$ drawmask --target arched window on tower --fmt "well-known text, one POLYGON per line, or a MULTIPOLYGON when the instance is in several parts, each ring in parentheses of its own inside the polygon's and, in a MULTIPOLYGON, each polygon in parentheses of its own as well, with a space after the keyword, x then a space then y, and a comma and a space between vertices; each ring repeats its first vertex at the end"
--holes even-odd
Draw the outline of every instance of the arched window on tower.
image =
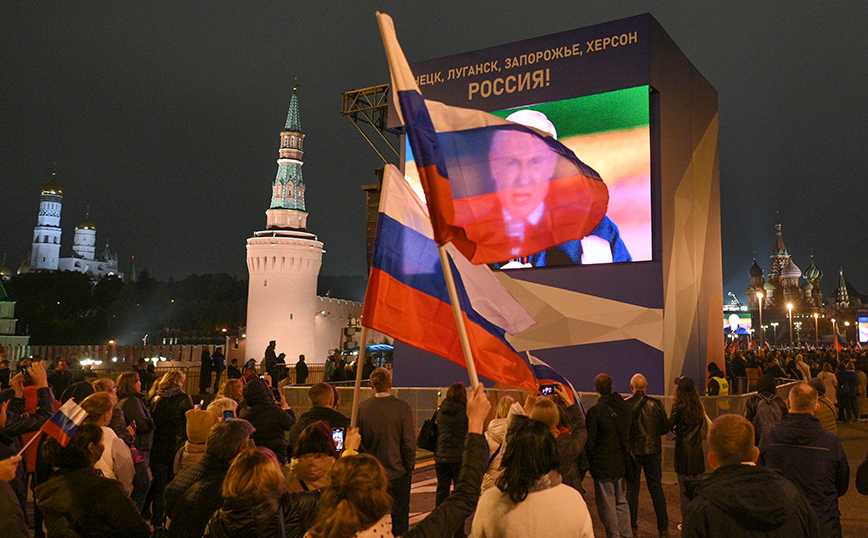
POLYGON ((284 147, 289 146, 290 141, 290 137, 288 135, 284 137, 283 145, 284 147))
POLYGON ((294 136, 290 137, 290 146, 291 148, 295 148, 295 140, 296 140, 294 136))
POLYGON ((278 182, 277 182, 274 189, 274 198, 277 199, 281 199, 283 194, 283 187, 282 183, 278 182))
POLYGON ((44 244, 45 243, 48 243, 48 237, 46 234, 43 239, 44 244))
POLYGON ((289 199, 293 199, 294 193, 294 186, 295 185, 290 182, 288 182, 286 187, 287 189, 287 193, 286 198, 289 199))
POLYGON ((298 201, 303 201, 304 191, 304 186, 303 184, 299 184, 297 190, 297 197, 298 201))

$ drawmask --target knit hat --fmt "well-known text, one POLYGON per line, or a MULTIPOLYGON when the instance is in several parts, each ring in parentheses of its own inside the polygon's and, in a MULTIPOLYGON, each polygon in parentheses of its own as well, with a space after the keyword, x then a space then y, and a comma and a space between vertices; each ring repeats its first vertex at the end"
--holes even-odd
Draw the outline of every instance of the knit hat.
POLYGON ((189 442, 195 444, 204 444, 210 431, 211 427, 219 421, 218 416, 211 412, 194 408, 186 412, 186 431, 189 442))
POLYGON ((819 396, 823 396, 826 392, 826 388, 824 382, 816 377, 811 379, 806 383, 816 390, 819 396))
POLYGON ((675 384, 684 391, 686 392, 695 391, 695 384, 694 380, 690 377, 686 376, 682 376, 675 380, 675 384))

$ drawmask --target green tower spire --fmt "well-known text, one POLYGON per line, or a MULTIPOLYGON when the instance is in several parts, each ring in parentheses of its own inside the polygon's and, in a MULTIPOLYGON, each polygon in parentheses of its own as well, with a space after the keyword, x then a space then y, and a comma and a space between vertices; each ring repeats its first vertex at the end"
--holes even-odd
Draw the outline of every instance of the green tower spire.
POLYGON ((296 83, 293 88, 293 92, 288 113, 284 131, 287 132, 294 132, 301 133, 301 128, 300 119, 298 107, 297 90, 301 85, 296 83))

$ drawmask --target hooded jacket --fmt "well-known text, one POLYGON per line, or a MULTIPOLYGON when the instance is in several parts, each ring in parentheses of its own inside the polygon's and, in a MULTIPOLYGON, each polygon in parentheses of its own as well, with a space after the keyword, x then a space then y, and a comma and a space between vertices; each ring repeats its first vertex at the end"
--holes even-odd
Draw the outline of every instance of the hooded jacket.
POLYGON ((719 468, 697 487, 684 520, 682 535, 698 538, 715 537, 731 537, 748 538, 752 537, 783 538, 820 536, 817 520, 811 507, 795 486, 778 473, 762 467, 744 464, 735 464, 719 468))
POLYGON ((805 413, 791 413, 763 434, 760 444, 760 463, 778 471, 795 484, 813 507, 824 536, 837 536, 841 533, 838 497, 846 493, 849 486, 849 465, 842 445, 838 437, 826 431, 813 416, 805 413))
POLYGON ((239 408, 238 417, 250 422, 256 430, 251 436, 257 446, 268 448, 273 451, 282 465, 287 464, 287 448, 288 444, 285 432, 290 430, 295 423, 295 419, 274 402, 274 397, 271 389, 262 379, 254 378, 244 385, 242 392, 244 400, 239 408))
POLYGON ((438 428, 437 432, 437 445, 435 451, 435 463, 461 463, 464 446, 464 442, 468 429, 468 421, 466 413, 466 405, 451 399, 445 399, 439 409, 436 420, 438 428))

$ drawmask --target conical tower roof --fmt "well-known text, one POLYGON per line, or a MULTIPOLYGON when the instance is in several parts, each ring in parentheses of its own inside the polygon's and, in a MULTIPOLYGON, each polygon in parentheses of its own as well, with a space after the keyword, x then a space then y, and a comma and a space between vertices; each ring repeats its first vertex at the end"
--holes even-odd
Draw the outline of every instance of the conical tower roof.
POLYGON ((6 301, 8 300, 8 296, 4 287, 2 283, 2 280, 0 280, 0 301, 6 301))
POLYGON ((775 225, 776 233, 776 239, 775 246, 773 250, 773 255, 788 255, 782 236, 782 227, 780 221, 778 220, 775 225))
POLYGON ((847 288, 845 280, 843 276, 843 270, 839 268, 839 278, 838 289, 841 290, 841 289, 846 290, 847 288))
POLYGON ((284 131, 287 132, 301 132, 301 128, 298 103, 297 94, 297 90, 300 85, 296 84, 293 88, 293 92, 288 113, 284 131))
POLYGON ((6 261, 7 256, 4 252, 2 264, 0 262, 0 277, 11 277, 12 273, 11 269, 7 266, 6 261))

